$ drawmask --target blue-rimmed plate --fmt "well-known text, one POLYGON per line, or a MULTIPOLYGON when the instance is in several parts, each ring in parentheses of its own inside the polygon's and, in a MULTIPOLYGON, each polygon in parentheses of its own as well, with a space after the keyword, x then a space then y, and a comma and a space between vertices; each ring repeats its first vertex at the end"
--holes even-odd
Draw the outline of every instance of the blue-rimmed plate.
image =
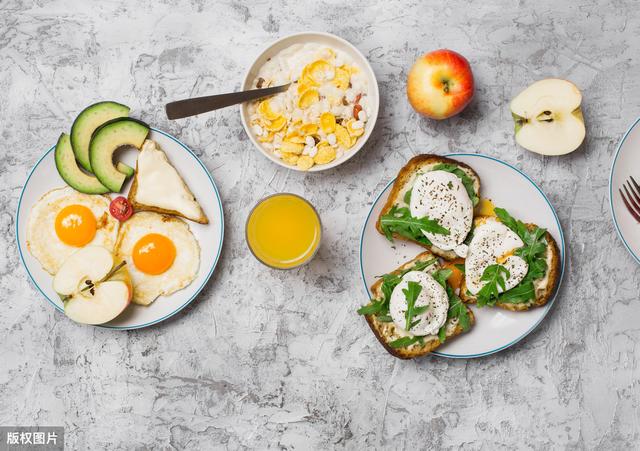
POLYGON ((638 118, 624 135, 617 149, 612 165, 609 181, 609 192, 611 212, 616 229, 624 245, 636 261, 640 264, 640 224, 634 219, 625 206, 618 190, 622 188, 625 182, 631 175, 640 184, 640 118, 638 118))
MULTIPOLYGON (((481 196, 492 200, 495 205, 506 209, 515 217, 527 223, 534 223, 547 229, 557 242, 561 253, 561 272, 559 286, 564 272, 565 250, 564 237, 560 223, 553 207, 545 195, 531 179, 518 169, 500 160, 485 155, 460 153, 447 155, 471 166, 481 178, 481 196)), ((432 354, 453 358, 469 358, 485 356, 510 347, 528 335, 545 317, 551 308, 556 295, 543 307, 524 312, 513 312, 497 308, 479 308, 472 306, 476 319, 476 324, 469 332, 453 339, 432 354)), ((376 281, 376 277, 394 269, 424 250, 418 245, 397 240, 393 245, 375 229, 375 223, 380 212, 386 201, 394 181, 393 179, 376 198, 365 221, 360 241, 360 259, 363 287, 362 304, 366 303, 370 295, 368 287, 376 281)))
MULTIPOLYGON (((119 317, 102 326, 115 329, 135 329, 149 326, 160 322, 176 314, 190 303, 204 287, 213 273, 221 252, 224 232, 223 211, 218 190, 209 172, 195 154, 184 144, 172 136, 160 130, 152 129, 149 138, 156 141, 182 176, 200 203, 210 221, 206 226, 186 220, 200 245, 201 252, 200 267, 195 280, 185 288, 169 296, 161 296, 149 306, 130 305, 119 317)), ((26 244, 26 226, 31 209, 41 196, 53 189, 65 186, 55 167, 53 146, 36 164, 30 173, 21 193, 16 219, 16 232, 19 251, 26 269, 34 285, 57 310, 63 311, 62 303, 52 288, 52 276, 43 270, 38 261, 28 252, 26 244)), ((118 159, 135 168, 136 149, 123 149, 118 155, 118 159)), ((122 192, 128 192, 128 185, 122 192)))

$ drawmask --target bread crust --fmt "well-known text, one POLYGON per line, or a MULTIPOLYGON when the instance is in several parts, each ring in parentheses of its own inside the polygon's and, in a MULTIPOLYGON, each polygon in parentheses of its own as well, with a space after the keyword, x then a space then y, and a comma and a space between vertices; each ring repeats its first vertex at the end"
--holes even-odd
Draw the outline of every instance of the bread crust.
MULTIPOLYGON (((384 235, 381 225, 381 217, 389 212, 393 206, 401 200, 400 195, 414 174, 423 167, 442 163, 451 164, 458 166, 470 175, 474 180, 474 187, 479 196, 480 188, 480 179, 476 172, 469 166, 462 162, 450 158, 432 154, 422 154, 414 157, 400 170, 385 204, 382 209, 376 221, 376 228, 378 232, 384 235)), ((422 243, 410 239, 393 233, 393 238, 401 240, 413 242, 421 246, 435 254, 448 260, 459 258, 455 252, 440 249, 435 246, 427 246, 422 243)))
MULTIPOLYGON (((372 331, 382 346, 392 355, 400 359, 410 359, 427 354, 438 348, 441 344, 437 336, 426 336, 423 345, 417 343, 405 348, 392 348, 389 343, 400 336, 388 333, 396 329, 394 323, 384 323, 379 321, 375 315, 365 315, 365 318, 372 331)), ((417 261, 426 261, 435 257, 431 252, 427 251, 420 254, 413 259, 403 264, 389 274, 397 274, 403 270, 413 266, 417 261)), ((448 328, 446 336, 447 340, 459 335, 464 332, 461 326, 456 323, 454 327, 448 328)), ((371 299, 377 299, 382 295, 380 290, 382 283, 382 279, 378 279, 370 288, 373 298, 371 299)), ((475 318, 472 311, 467 307, 471 327, 475 324, 475 318)), ((447 322, 453 324, 449 319, 447 322)))
MULTIPOLYGON (((545 237, 547 244, 547 252, 551 253, 550 263, 547 268, 548 282, 544 292, 540 295, 536 294, 536 299, 525 303, 503 303, 497 302, 495 306, 506 310, 515 311, 525 311, 529 309, 546 305, 555 292, 559 281, 560 273, 560 256, 559 249, 555 240, 547 230, 545 237)), ((466 282, 464 279, 460 290, 460 297, 466 304, 475 304, 477 300, 475 296, 467 295, 466 282)), ((529 223, 526 225, 529 230, 533 230, 537 225, 529 223)))
POLYGON ((128 194, 128 200, 135 211, 150 211, 166 215, 178 216, 201 224, 208 224, 209 222, 207 217, 200 206, 201 216, 196 219, 190 218, 175 210, 168 210, 153 206, 142 204, 136 201, 135 200, 138 187, 137 179, 138 175, 138 166, 136 162, 136 168, 131 187, 128 194))

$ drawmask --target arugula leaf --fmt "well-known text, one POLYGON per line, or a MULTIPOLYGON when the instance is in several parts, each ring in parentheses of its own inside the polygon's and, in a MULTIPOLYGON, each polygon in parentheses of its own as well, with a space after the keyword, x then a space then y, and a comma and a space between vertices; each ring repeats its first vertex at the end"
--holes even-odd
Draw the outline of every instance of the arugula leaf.
POLYGON ((453 272, 451 269, 445 268, 440 268, 432 273, 432 277, 441 285, 446 289, 444 290, 446 290, 448 286, 446 282, 453 272))
POLYGON ((407 302, 407 309, 405 312, 405 319, 406 321, 405 330, 410 331, 411 328, 418 324, 420 320, 412 322, 413 318, 418 315, 425 312, 429 306, 415 307, 415 302, 417 301, 418 297, 422 290, 422 286, 418 282, 412 281, 407 282, 407 288, 402 290, 403 293, 407 302))
POLYGON ((406 191, 403 197, 403 201, 407 204, 410 204, 412 192, 412 189, 408 189, 410 190, 406 191))
POLYGON ((438 336, 440 343, 444 343, 446 340, 446 323, 439 329, 438 336))
POLYGON ((494 306, 499 294, 498 286, 504 291, 506 287, 506 281, 510 276, 510 272, 503 266, 498 264, 494 264, 486 267, 482 275, 480 280, 487 283, 477 292, 477 304, 480 308, 486 305, 494 306))
POLYGON ((535 298, 535 289, 532 280, 528 280, 522 282, 515 287, 503 293, 498 297, 498 301, 502 303, 512 303, 514 304, 527 302, 530 300, 535 298))
POLYGON ((460 264, 456 263, 455 265, 454 263, 454 267, 464 274, 465 274, 465 265, 464 263, 460 264))
POLYGON ((393 232, 405 237, 426 245, 432 245, 429 239, 424 235, 423 231, 431 233, 449 235, 449 230, 439 225, 438 222, 427 217, 419 218, 412 217, 409 208, 394 205, 387 214, 381 216, 380 221, 381 228, 386 237, 389 241, 393 241, 393 232))
POLYGON ((418 342, 423 345, 423 337, 419 336, 405 336, 389 342, 389 346, 394 349, 407 347, 413 344, 418 342))
POLYGON ((382 300, 378 300, 380 301, 375 301, 368 304, 360 307, 357 311, 358 314, 363 315, 368 315, 373 314, 380 313, 382 309, 384 304, 382 300))
POLYGON ((470 327, 470 319, 468 313, 467 307, 458 296, 454 294, 450 300, 450 305, 448 313, 448 318, 457 318, 461 327, 462 327, 463 331, 467 331, 470 327))
POLYGON ((432 170, 440 170, 452 173, 461 179, 461 181, 466 190, 469 197, 472 201, 474 208, 479 202, 479 198, 477 194, 474 189, 474 184, 473 179, 468 176, 460 167, 454 164, 444 163, 433 166, 432 170))

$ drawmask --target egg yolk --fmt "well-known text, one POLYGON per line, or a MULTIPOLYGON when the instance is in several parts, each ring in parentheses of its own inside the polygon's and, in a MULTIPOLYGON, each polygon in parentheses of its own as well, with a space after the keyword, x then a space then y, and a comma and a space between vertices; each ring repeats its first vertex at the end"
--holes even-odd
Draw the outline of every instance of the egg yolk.
POLYGON ((176 249, 174 244, 170 239, 163 235, 155 233, 144 235, 134 246, 132 256, 134 264, 140 271, 150 275, 158 275, 163 273, 171 267, 176 257, 176 249))
POLYGON ((91 242, 95 236, 97 228, 97 222, 95 217, 91 210, 87 207, 82 205, 68 205, 57 214, 55 222, 55 230, 58 237, 62 242, 70 246, 81 247, 91 242))

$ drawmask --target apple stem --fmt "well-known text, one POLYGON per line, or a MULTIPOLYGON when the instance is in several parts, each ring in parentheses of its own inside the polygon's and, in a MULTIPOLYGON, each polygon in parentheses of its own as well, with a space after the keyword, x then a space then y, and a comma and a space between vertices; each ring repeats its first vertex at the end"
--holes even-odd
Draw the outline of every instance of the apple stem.
POLYGON ((121 262, 112 269, 100 282, 103 282, 109 279, 117 272, 123 267, 126 265, 126 261, 122 260, 124 261, 121 262))

